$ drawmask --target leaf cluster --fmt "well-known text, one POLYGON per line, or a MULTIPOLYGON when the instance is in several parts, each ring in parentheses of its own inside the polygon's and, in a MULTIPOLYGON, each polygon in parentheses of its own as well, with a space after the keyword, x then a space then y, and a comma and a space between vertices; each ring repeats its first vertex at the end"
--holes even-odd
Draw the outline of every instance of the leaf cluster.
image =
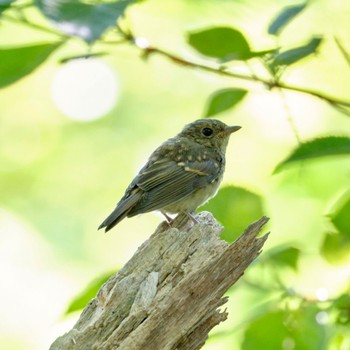
MULTIPOLYGON (((285 73, 303 64, 317 59, 327 40, 333 40, 317 33, 299 44, 281 48, 279 40, 285 29, 311 8, 309 2, 284 7, 271 20, 266 33, 275 39, 275 45, 259 51, 254 50, 243 32, 232 26, 206 26, 183 34, 187 47, 196 58, 193 62, 162 48, 140 45, 125 18, 136 2, 131 0, 109 1, 38 0, 25 4, 17 0, 0 0, 0 21, 10 20, 51 34, 54 40, 44 43, 33 43, 20 46, 7 47, 0 45, 0 88, 4 89, 32 73, 70 40, 80 40, 86 44, 86 51, 80 55, 61 59, 62 65, 71 59, 96 57, 105 54, 95 50, 96 44, 112 45, 121 43, 138 47, 144 59, 156 53, 168 58, 174 63, 190 69, 200 69, 211 74, 231 79, 227 86, 214 91, 209 95, 203 109, 203 118, 223 118, 245 103, 252 92, 240 84, 242 80, 264 85, 267 92, 273 90, 281 93, 281 100, 284 91, 293 91, 326 102, 344 115, 349 115, 350 103, 321 92, 298 86, 293 86, 284 81, 285 73), (40 25, 27 16, 28 7, 43 15, 46 25, 40 25), (251 69, 251 63, 258 65, 265 73, 264 77, 259 76, 251 69), (245 68, 249 73, 241 73, 236 67, 245 68), (105 39, 109 35, 117 40, 113 41, 105 39)), ((291 287, 288 280, 303 272, 304 259, 308 254, 308 242, 305 238, 305 245, 292 244, 282 244, 267 251, 251 269, 253 278, 248 273, 242 285, 269 300, 253 313, 245 326, 240 327, 243 333, 242 349, 253 350, 261 348, 261 344, 265 344, 264 349, 344 349, 350 340, 347 328, 350 322, 350 286, 324 301, 306 296, 291 287)), ((212 211, 225 228, 221 237, 229 242, 234 241, 246 226, 269 210, 265 196, 242 187, 228 186, 221 189, 216 197, 201 209, 212 211)), ((290 169, 309 166, 312 162, 325 161, 330 158, 346 159, 350 153, 350 134, 345 130, 343 135, 316 136, 302 142, 296 134, 297 144, 274 168, 275 178, 287 173, 290 169)), ((327 229, 319 233, 323 237, 318 251, 321 260, 336 267, 347 262, 350 256, 350 196, 348 190, 336 203, 330 213, 326 217, 319 216, 327 222, 327 229)), ((70 303, 66 311, 68 314, 82 309, 111 274, 107 273, 99 277, 70 303)), ((339 40, 335 39, 338 50, 348 63, 350 55, 339 40)), ((294 133, 298 132, 291 113, 290 123, 294 133)))

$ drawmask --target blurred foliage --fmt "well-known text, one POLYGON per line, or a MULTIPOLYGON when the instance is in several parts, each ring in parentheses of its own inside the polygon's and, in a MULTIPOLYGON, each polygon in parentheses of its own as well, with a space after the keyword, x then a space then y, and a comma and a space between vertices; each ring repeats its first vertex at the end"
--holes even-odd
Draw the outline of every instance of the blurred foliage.
POLYGON ((91 4, 80 1, 74 1, 60 0, 56 1, 48 0, 36 0, 36 4, 46 17, 52 21, 57 28, 67 35, 73 35, 81 38, 90 44, 96 40, 110 27, 114 26, 118 18, 122 16, 125 10, 133 1, 128 0, 103 3, 95 1, 97 2, 91 4))
POLYGON ((263 343, 264 349, 268 350, 281 349, 290 349, 311 350, 324 348, 325 340, 327 336, 327 329, 321 324, 317 323, 316 319, 319 309, 315 306, 306 304, 301 306, 297 310, 273 311, 266 313, 252 322, 247 328, 245 332, 244 340, 242 344, 242 349, 247 350, 254 350, 259 348, 263 343))
POLYGON ((13 83, 34 71, 38 66, 44 62, 55 49, 57 49, 60 43, 53 43, 51 44, 42 44, 24 47, 5 49, 0 49, 0 59, 1 63, 0 70, 0 88, 4 87, 13 83))
POLYGON ((350 253, 350 240, 348 236, 338 232, 331 232, 325 234, 323 242, 321 248, 321 253, 324 258, 330 263, 335 264, 342 264, 347 260, 350 253))
POLYGON ((321 44, 322 38, 312 38, 308 43, 302 46, 281 52, 274 56, 270 66, 276 72, 276 68, 282 66, 289 66, 312 54, 316 53, 319 46, 321 44))
POLYGON ((286 266, 296 270, 298 269, 298 262, 300 255, 301 251, 297 248, 292 246, 282 247, 284 246, 279 246, 274 249, 271 249, 264 257, 263 262, 267 262, 271 264, 276 264, 276 266, 280 266, 281 267, 286 266))
MULTIPOLYGON (((4 306, 1 339, 23 338, 27 349, 39 349, 36 340, 53 331, 41 328, 56 322, 66 303, 68 313, 82 309, 110 275, 109 271, 124 263, 147 236, 152 232, 159 219, 148 215, 123 221, 110 236, 95 233, 97 226, 122 194, 136 170, 156 146, 198 116, 219 118, 232 125, 243 125, 242 130, 233 136, 228 148, 225 182, 216 197, 198 210, 210 210, 224 227, 222 239, 233 242, 249 224, 264 214, 270 217, 271 234, 264 252, 229 293, 229 320, 215 329, 204 349, 221 349, 348 350, 350 346, 350 203, 349 195, 350 153, 350 47, 348 43, 350 3, 321 0, 303 2, 268 0, 219 1, 153 0, 142 1, 0 0, 0 169, 1 217, 8 218, 1 225, 1 255, 15 260, 7 274, 6 265, 1 271, 4 281, 13 287, 2 299, 11 299, 14 290, 23 290, 16 275, 39 277, 41 286, 30 283, 26 291, 29 302, 15 308, 10 304, 4 306), (67 63, 97 62, 109 67, 119 85, 120 95, 113 108, 99 119, 79 122, 64 115, 61 108, 51 102, 51 86, 67 63), (39 290, 49 288, 55 299, 47 299, 39 290), (34 315, 28 307, 39 302, 42 308, 34 315), (44 248, 36 249, 38 237, 45 242, 44 248), (14 316, 14 309, 18 309, 14 323, 5 319, 14 316), (12 251, 7 248, 13 240, 17 248, 12 251), (52 280, 43 278, 47 269, 52 280), (23 315, 31 315, 30 326, 23 315), (47 314, 56 307, 55 316, 47 314), (26 259, 33 254, 30 265, 26 259)), ((91 83, 81 87, 82 92, 95 85, 97 105, 107 88, 96 76, 91 83)), ((3 348, 18 348, 15 341, 7 340, 3 348)))
POLYGON ((117 272, 110 272, 112 273, 107 273, 100 276, 89 284, 83 291, 80 295, 76 296, 70 303, 65 313, 66 315, 76 311, 82 310, 97 294, 98 291, 104 283, 108 281, 108 279, 116 273, 117 272))
POLYGON ((0 3, 0 14, 8 8, 11 4, 11 3, 15 1, 16 0, 1 0, 0 3))
POLYGON ((272 20, 268 28, 268 32, 269 34, 278 35, 289 22, 302 11, 304 10, 307 3, 303 3, 305 4, 300 4, 292 6, 288 6, 282 9, 282 11, 277 15, 275 19, 272 20))
POLYGON ((345 262, 350 254, 350 221, 349 217, 350 209, 350 199, 349 192, 346 192, 337 202, 331 213, 328 215, 333 226, 332 231, 326 233, 324 240, 322 244, 321 251, 322 256, 329 262, 335 264, 341 264, 345 262))
POLYGON ((244 189, 231 186, 229 187, 225 187, 220 190, 217 196, 199 209, 209 211, 215 214, 216 219, 223 225, 224 229, 220 237, 228 242, 233 242, 244 230, 249 224, 258 219, 263 215, 262 202, 261 198, 258 195, 244 189))
POLYGON ((350 138, 346 137, 324 137, 326 138, 315 139, 309 142, 305 142, 293 151, 293 153, 276 167, 275 172, 279 171, 288 164, 294 162, 316 158, 319 158, 327 156, 344 155, 348 155, 350 151, 350 138))
POLYGON ((230 89, 226 89, 215 92, 212 96, 209 97, 208 102, 207 110, 204 117, 211 117, 224 111, 230 108, 232 108, 244 98, 248 91, 241 89, 236 89, 232 88, 230 89))
POLYGON ((350 220, 348 215, 350 211, 350 193, 348 193, 342 197, 340 201, 343 203, 338 203, 338 208, 336 208, 334 212, 330 215, 331 219, 332 222, 339 232, 350 237, 350 220))
POLYGON ((240 31, 234 28, 226 27, 215 27, 195 32, 189 33, 188 40, 189 44, 195 49, 202 54, 213 58, 217 58, 222 61, 237 60, 247 60, 262 54, 252 52, 246 39, 240 31))

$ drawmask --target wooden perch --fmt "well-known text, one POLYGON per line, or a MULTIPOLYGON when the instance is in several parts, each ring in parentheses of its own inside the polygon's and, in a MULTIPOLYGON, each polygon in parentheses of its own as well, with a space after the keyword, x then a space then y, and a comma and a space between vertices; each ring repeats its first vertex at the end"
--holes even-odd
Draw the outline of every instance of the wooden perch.
POLYGON ((195 224, 185 216, 179 215, 175 220, 171 228, 164 222, 160 224, 155 233, 145 242, 140 247, 131 259, 120 272, 113 276, 102 286, 97 295, 86 307, 72 330, 60 337, 51 345, 50 350, 173 350, 191 350, 200 349, 206 341, 209 331, 216 325, 227 318, 227 313, 219 309, 228 299, 224 294, 242 275, 251 262, 258 256, 267 237, 256 238, 259 232, 268 219, 264 217, 250 225, 242 235, 233 243, 229 245, 218 237, 222 229, 209 212, 201 212, 196 217, 199 223, 195 224))

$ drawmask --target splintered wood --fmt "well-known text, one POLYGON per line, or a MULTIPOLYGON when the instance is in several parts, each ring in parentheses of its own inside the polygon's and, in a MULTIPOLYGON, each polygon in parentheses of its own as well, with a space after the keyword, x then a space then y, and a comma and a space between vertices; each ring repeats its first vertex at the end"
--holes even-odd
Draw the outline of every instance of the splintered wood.
POLYGON ((242 275, 251 262, 259 255, 268 235, 256 238, 268 219, 264 217, 250 225, 234 243, 229 244, 218 237, 222 228, 208 211, 196 215, 197 225, 186 216, 181 215, 176 218, 171 227, 165 222, 159 225, 155 233, 145 242, 140 247, 123 269, 113 276, 102 286, 97 295, 86 307, 72 330, 60 337, 51 345, 50 350, 176 350, 196 350, 203 346, 211 329, 227 318, 227 313, 219 309, 228 299, 222 296, 242 275))

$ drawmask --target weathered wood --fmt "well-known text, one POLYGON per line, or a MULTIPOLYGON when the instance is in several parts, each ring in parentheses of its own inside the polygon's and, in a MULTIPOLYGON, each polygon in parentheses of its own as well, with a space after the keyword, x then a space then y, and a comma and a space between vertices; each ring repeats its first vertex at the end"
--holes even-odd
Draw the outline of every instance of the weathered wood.
POLYGON ((206 341, 209 331, 216 325, 227 318, 227 313, 219 308, 228 300, 223 295, 242 275, 247 267, 259 254, 268 235, 257 238, 259 232, 268 219, 264 217, 249 226, 243 234, 232 244, 228 244, 217 236, 223 229, 208 212, 202 212, 196 216, 198 224, 181 215, 176 218, 171 228, 164 222, 160 224, 155 233, 141 245, 135 254, 119 273, 113 276, 102 286, 97 295, 87 306, 72 330, 57 339, 51 346, 50 350, 139 350, 193 350, 200 349, 206 341))

